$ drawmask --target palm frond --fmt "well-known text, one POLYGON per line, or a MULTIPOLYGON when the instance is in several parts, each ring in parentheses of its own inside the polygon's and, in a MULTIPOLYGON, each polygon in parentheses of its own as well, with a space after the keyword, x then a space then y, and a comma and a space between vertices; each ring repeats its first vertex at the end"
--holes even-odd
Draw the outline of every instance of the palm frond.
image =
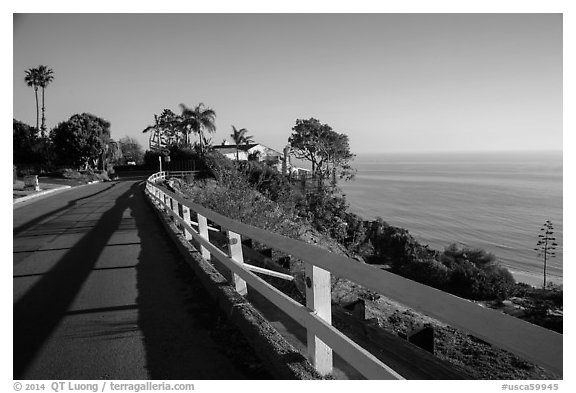
POLYGON ((53 81, 54 77, 53 74, 53 70, 43 65, 40 65, 37 69, 39 80, 39 86, 43 88, 47 87, 48 84, 53 81))
POLYGON ((156 126, 148 126, 141 132, 145 133, 149 131, 157 129, 156 128, 156 126))
POLYGON ((38 72, 38 69, 34 68, 31 69, 27 70, 26 71, 25 81, 27 84, 27 86, 37 88, 40 86, 40 76, 38 72))

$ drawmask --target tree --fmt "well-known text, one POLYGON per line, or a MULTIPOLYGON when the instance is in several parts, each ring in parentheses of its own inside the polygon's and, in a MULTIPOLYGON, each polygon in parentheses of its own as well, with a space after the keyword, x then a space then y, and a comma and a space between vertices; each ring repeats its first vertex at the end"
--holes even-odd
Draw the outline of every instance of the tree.
POLYGON ((554 232, 553 224, 550 220, 546 220, 544 224, 539 231, 543 232, 538 235, 539 239, 537 243, 537 247, 533 249, 538 252, 538 256, 543 257, 544 264, 543 279, 543 287, 546 288, 546 278, 547 260, 550 258, 555 257, 555 250, 558 245, 555 241, 557 239, 553 236, 554 232))
POLYGON ((150 139, 150 148, 165 151, 170 146, 175 144, 180 145, 183 138, 178 134, 182 131, 180 127, 181 118, 169 109, 164 109, 159 116, 155 114, 154 117, 155 121, 153 125, 148 126, 142 131, 143 133, 152 132, 150 139))
POLYGON ((41 152, 42 148, 42 144, 37 134, 37 130, 33 127, 17 120, 13 118, 13 163, 36 163, 42 161, 43 158, 41 152))
POLYGON ((236 146, 236 161, 239 161, 239 152, 238 147, 239 145, 253 143, 253 136, 249 135, 247 135, 248 130, 244 128, 243 128, 239 130, 233 125, 232 126, 233 133, 229 135, 231 136, 236 146))
POLYGON ((142 164, 144 156, 143 148, 138 141, 134 138, 126 136, 119 140, 119 146, 125 161, 128 162, 132 161, 138 164, 142 164))
POLYGON ((164 109, 158 118, 158 125, 161 131, 165 136, 167 141, 167 145, 176 145, 180 146, 183 140, 186 145, 186 140, 185 135, 180 135, 181 130, 180 126, 181 118, 177 115, 170 109, 164 109))
POLYGON ((53 74, 53 70, 43 65, 40 65, 37 70, 38 74, 39 81, 39 85, 42 89, 42 118, 41 133, 43 139, 46 136, 45 113, 45 88, 54 80, 53 74))
POLYGON ((165 141, 165 137, 162 134, 159 125, 159 120, 157 115, 155 113, 154 118, 155 120, 154 125, 150 125, 145 128, 142 132, 144 133, 151 132, 149 140, 149 147, 154 150, 154 149, 158 149, 162 147, 163 142, 165 141))
POLYGON ((202 103, 201 103, 192 109, 183 104, 179 104, 182 112, 180 118, 180 126, 186 136, 186 143, 188 146, 189 142, 188 135, 192 132, 198 135, 199 141, 199 149, 202 154, 204 151, 204 145, 207 140, 204 134, 204 129, 210 133, 214 133, 216 129, 215 124, 215 119, 216 115, 215 111, 207 107, 202 103))
POLYGON ((66 165, 70 165, 87 169, 91 167, 103 166, 108 148, 108 144, 110 140, 110 123, 105 120, 91 114, 85 113, 73 115, 68 121, 60 123, 51 131, 50 136, 52 140, 57 157, 62 164, 66 165))
POLYGON ((298 158, 310 161, 312 165, 312 173, 322 179, 326 179, 331 174, 335 175, 338 174, 340 178, 347 180, 353 178, 355 171, 350 165, 350 161, 356 156, 350 152, 348 136, 344 134, 340 134, 332 130, 330 126, 326 124, 321 124, 319 120, 312 118, 307 120, 297 119, 296 125, 292 128, 293 132, 288 141, 294 155, 298 158))
POLYGON ((121 148, 120 142, 110 139, 108 145, 106 158, 107 162, 112 164, 114 165, 118 165, 122 163, 123 159, 123 154, 121 148))
POLYGON ((26 75, 25 78, 26 85, 34 89, 36 105, 36 130, 39 131, 39 110, 38 93, 38 89, 41 83, 40 76, 37 68, 32 68, 25 71, 26 75))

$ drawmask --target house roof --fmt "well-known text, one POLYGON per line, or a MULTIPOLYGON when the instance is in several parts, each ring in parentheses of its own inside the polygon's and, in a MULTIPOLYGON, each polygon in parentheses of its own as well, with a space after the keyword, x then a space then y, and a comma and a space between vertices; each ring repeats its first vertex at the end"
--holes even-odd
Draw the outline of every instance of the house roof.
POLYGON ((222 154, 236 154, 237 151, 242 152, 250 153, 250 150, 257 146, 264 148, 266 156, 282 156, 282 153, 278 152, 277 151, 259 143, 250 143, 252 144, 232 145, 219 145, 213 146, 214 149, 222 154))
POLYGON ((225 146, 214 146, 212 147, 220 153, 225 155, 226 154, 236 154, 237 151, 240 152, 245 150, 240 148, 232 147, 229 145, 225 146))
POLYGON ((259 145, 260 144, 244 144, 240 145, 217 145, 212 147, 216 150, 217 150, 223 154, 234 152, 235 154, 236 150, 244 151, 247 151, 252 148, 259 145))

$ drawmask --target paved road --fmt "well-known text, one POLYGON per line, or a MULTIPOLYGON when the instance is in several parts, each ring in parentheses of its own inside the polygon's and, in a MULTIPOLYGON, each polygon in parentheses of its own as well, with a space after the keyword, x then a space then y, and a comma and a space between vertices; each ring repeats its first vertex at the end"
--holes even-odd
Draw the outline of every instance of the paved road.
POLYGON ((96 184, 73 189, 15 208, 13 225, 14 267, 14 379, 247 379, 246 375, 225 354, 222 346, 212 339, 210 323, 206 323, 207 302, 201 289, 190 291, 177 269, 176 256, 144 198, 140 182, 134 179, 117 182, 96 184))

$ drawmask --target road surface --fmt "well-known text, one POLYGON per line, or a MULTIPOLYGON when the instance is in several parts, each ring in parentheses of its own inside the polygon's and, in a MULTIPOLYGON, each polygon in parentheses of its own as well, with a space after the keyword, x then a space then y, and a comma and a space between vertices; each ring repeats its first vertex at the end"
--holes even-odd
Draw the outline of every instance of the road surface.
POLYGON ((250 379, 236 361, 230 359, 222 345, 213 339, 215 319, 209 315, 214 305, 202 289, 189 287, 191 281, 183 280, 176 253, 163 233, 143 195, 141 181, 133 179, 79 187, 15 207, 13 223, 14 379, 250 379))

